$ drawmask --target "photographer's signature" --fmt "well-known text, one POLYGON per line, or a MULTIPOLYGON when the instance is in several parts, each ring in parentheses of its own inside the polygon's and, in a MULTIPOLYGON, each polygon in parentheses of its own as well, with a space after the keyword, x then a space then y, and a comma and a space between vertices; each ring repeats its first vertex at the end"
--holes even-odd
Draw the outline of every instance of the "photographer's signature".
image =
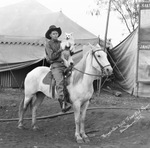
POLYGON ((127 116, 120 124, 118 124, 111 129, 107 134, 103 134, 102 137, 104 138, 109 137, 112 133, 113 132, 117 130, 118 129, 120 133, 122 133, 130 127, 135 123, 139 121, 141 119, 145 117, 141 115, 141 113, 142 111, 147 109, 150 105, 149 103, 147 106, 143 106, 131 116, 127 116))

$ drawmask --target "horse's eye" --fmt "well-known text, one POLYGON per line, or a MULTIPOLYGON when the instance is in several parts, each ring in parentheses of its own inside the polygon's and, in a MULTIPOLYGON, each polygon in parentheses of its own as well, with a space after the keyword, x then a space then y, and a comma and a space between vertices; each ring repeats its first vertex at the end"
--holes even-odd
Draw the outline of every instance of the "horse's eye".
POLYGON ((98 57, 101 57, 99 54, 98 57))

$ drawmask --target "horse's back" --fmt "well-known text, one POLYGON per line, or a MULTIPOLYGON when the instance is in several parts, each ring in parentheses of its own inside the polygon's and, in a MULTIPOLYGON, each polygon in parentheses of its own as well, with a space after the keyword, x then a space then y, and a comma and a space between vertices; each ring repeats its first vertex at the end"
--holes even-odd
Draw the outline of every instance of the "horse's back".
POLYGON ((25 91, 26 91, 33 90, 31 91, 35 90, 33 91, 38 91, 38 89, 39 85, 42 80, 50 70, 49 67, 44 66, 40 66, 38 67, 37 67, 28 73, 25 79, 24 86, 25 87, 25 91))
POLYGON ((26 78, 30 77, 34 77, 32 76, 36 77, 40 75, 48 73, 50 69, 49 68, 49 67, 44 66, 40 66, 35 68, 27 74, 26 78))

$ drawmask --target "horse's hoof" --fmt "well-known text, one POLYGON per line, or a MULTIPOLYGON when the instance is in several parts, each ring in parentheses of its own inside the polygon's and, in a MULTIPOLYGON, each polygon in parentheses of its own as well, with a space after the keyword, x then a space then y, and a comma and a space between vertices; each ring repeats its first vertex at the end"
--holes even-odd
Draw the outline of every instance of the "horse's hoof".
POLYGON ((25 129, 23 125, 18 125, 18 129, 25 129))
POLYGON ((76 139, 77 143, 80 144, 84 143, 83 139, 76 139))
POLYGON ((85 143, 89 143, 90 141, 91 140, 87 137, 84 137, 83 139, 85 143))
POLYGON ((33 126, 33 130, 35 131, 39 130, 39 127, 37 126, 33 126))

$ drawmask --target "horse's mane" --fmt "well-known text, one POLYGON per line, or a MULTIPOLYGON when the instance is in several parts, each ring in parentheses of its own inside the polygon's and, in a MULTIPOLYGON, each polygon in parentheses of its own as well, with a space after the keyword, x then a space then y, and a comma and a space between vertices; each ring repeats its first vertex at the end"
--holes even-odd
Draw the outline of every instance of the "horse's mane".
POLYGON ((89 53, 90 52, 86 52, 84 56, 83 54, 83 57, 75 67, 76 69, 75 68, 73 76, 73 80, 72 84, 74 85, 78 83, 79 81, 79 80, 83 79, 83 77, 86 67, 86 59, 89 53))

